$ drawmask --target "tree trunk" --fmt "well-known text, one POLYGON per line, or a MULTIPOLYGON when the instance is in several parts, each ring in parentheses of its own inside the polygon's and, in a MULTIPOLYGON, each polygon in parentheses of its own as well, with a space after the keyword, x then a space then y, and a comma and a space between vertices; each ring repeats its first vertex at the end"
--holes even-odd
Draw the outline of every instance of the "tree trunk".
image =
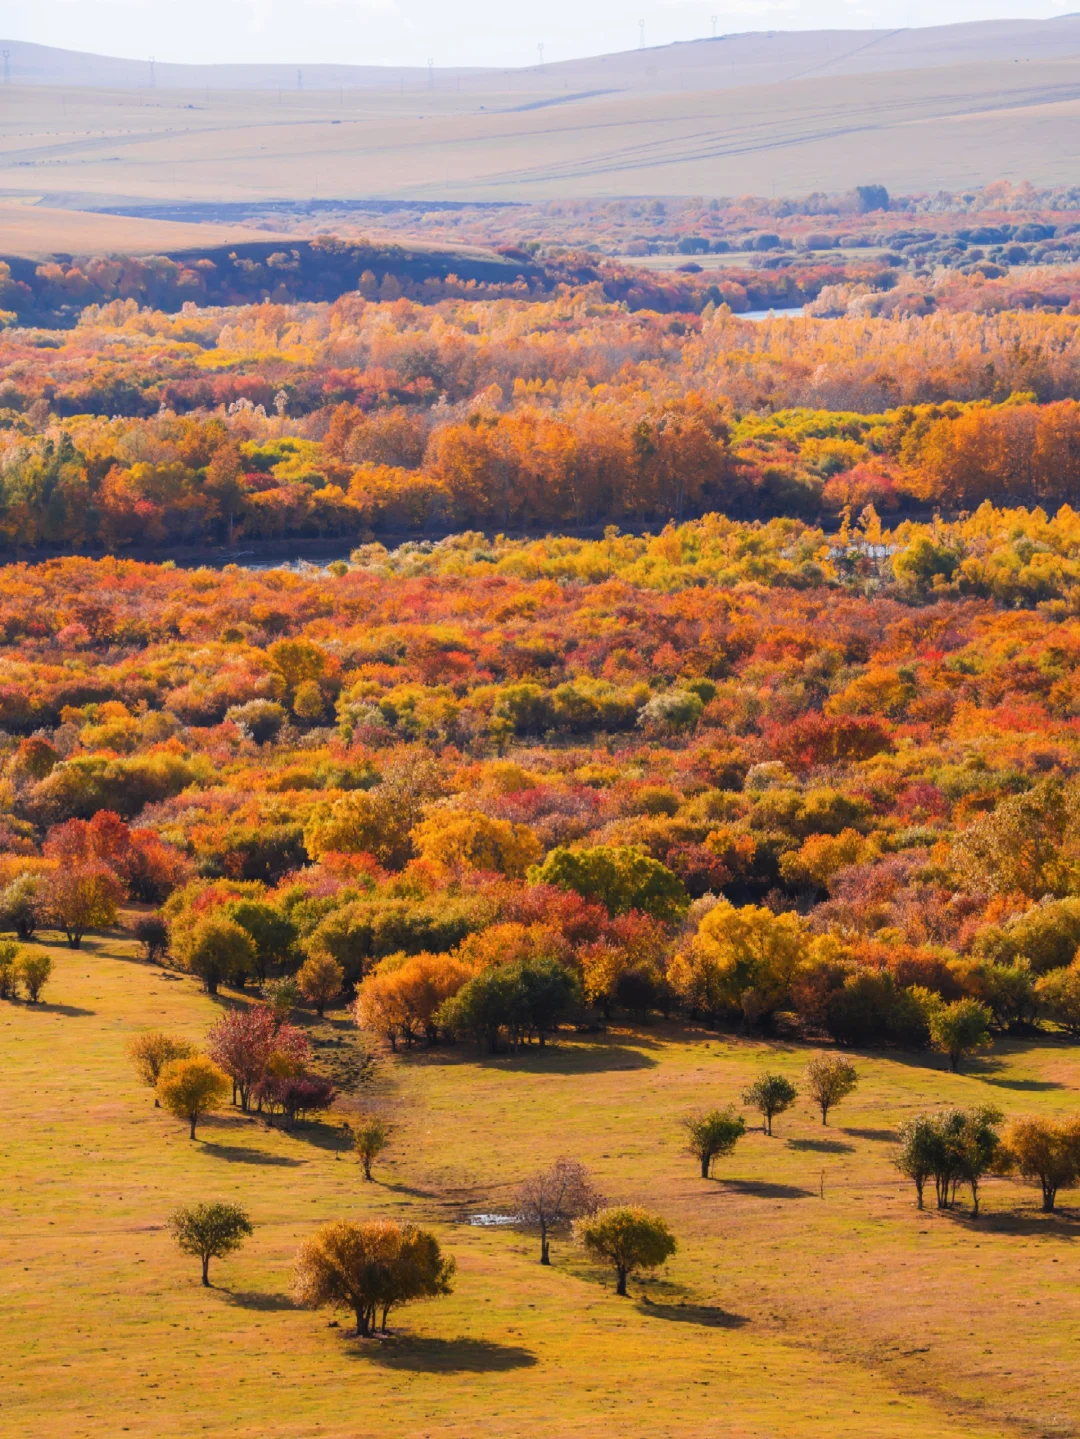
POLYGON ((194 1140, 196 1136, 196 1127, 197 1117, 194 1115, 189 1116, 190 1122, 190 1130, 189 1139, 194 1140))
POLYGON ((917 1207, 920 1211, 924 1209, 924 1188, 925 1180, 916 1179, 917 1197, 917 1207))
POLYGON ((550 1265, 549 1242, 546 1230, 541 1229, 541 1264, 546 1266, 550 1265))
POLYGON ((707 1154, 702 1154, 700 1158, 701 1162, 701 1178, 708 1179, 710 1175, 711 1156, 707 1154))
POLYGON ((827 1119, 828 1105, 822 1103, 821 1110, 821 1121, 823 1126, 827 1126, 827 1119))
POLYGON ((627 1297, 627 1270, 621 1266, 617 1266, 617 1279, 616 1294, 623 1297, 627 1297))
POLYGON ((202 1283, 203 1287, 210 1287, 208 1276, 209 1255, 202 1255, 202 1283))
POLYGON ((767 1136, 772 1137, 772 1131, 771 1127, 772 1117, 771 1113, 765 1116, 765 1132, 767 1136))
POLYGON ((1057 1190, 1056 1186, 1051 1186, 1043 1181, 1043 1212, 1054 1212, 1055 1208, 1057 1190))

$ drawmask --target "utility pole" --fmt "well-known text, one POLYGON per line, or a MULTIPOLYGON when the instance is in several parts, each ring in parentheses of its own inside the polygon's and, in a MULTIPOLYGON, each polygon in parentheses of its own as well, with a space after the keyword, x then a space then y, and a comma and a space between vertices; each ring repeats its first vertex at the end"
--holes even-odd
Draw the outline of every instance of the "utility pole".
POLYGON ((296 72, 296 87, 298 91, 303 91, 303 80, 302 69, 298 68, 296 72))
POLYGON ((429 57, 427 62, 428 68, 428 88, 433 90, 434 86, 433 70, 434 64, 434 59, 429 57))
POLYGON ((7 49, 3 49, 3 83, 6 86, 11 84, 10 66, 10 51, 7 49))
POLYGON ((539 68, 543 68, 544 61, 543 57, 545 48, 544 43, 540 42, 537 47, 539 56, 539 68))
POLYGON ((712 34, 712 38, 715 39, 717 32, 717 20, 718 18, 715 14, 711 16, 712 34))
POLYGON ((645 49, 645 19, 639 19, 639 49, 645 49))
POLYGON ((149 88, 152 90, 156 88, 155 57, 151 56, 149 59, 149 88))

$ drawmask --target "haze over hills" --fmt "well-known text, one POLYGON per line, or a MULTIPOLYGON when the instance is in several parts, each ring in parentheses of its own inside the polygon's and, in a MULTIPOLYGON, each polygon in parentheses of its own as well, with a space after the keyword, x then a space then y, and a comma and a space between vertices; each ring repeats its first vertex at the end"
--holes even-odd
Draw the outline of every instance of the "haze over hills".
MULTIPOLYGON (((284 66, 156 66, 154 90, 145 64, 8 42, 10 82, 1 92, 5 121, 0 142, 0 202, 20 206, 22 235, 33 229, 35 250, 79 248, 78 221, 63 220, 74 212, 110 209, 158 219, 242 220, 277 202, 388 200, 498 202, 651 195, 800 194, 877 182, 901 192, 960 189, 1002 178, 1054 185, 1075 182, 1080 162, 1080 14, 1044 21, 992 21, 915 30, 779 32, 738 35, 516 70, 419 70, 305 66, 302 75, 284 66), (27 205, 42 219, 28 222, 27 205)), ((12 229, 0 212, 0 251, 15 246, 12 229)))
POLYGON ((786 82, 814 75, 846 75, 993 62, 1056 59, 1080 53, 1080 15, 1070 14, 1047 20, 991 20, 924 28, 750 32, 514 69, 365 66, 305 63, 301 56, 294 65, 174 64, 102 56, 15 41, 0 40, 0 47, 9 53, 8 68, 11 84, 127 89, 302 90, 426 88, 473 91, 534 89, 543 92, 600 86, 622 89, 658 88, 707 90, 786 82))

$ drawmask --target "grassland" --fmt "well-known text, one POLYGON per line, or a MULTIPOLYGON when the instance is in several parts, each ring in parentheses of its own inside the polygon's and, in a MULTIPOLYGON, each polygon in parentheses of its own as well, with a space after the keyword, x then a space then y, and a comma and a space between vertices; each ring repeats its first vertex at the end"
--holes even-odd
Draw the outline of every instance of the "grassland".
POLYGON ((581 81, 493 78, 484 89, 269 92, 71 90, 13 85, 6 100, 5 133, 0 142, 0 192, 65 210, 111 204, 380 198, 499 201, 662 195, 802 194, 815 189, 842 191, 872 179, 897 192, 976 185, 1001 178, 1045 184, 1072 183, 1077 166, 1080 58, 1066 54, 1022 62, 1006 59, 867 74, 812 73, 738 88, 711 88, 695 74, 681 84, 677 71, 626 89, 581 81))
MULTIPOLYGON (((992 1101, 1008 1112, 1072 1112, 1080 1089, 1080 1047, 1052 1041, 1004 1043, 958 1078, 929 1057, 893 1053, 858 1056, 862 1084, 825 1131, 804 1102, 777 1122, 775 1139, 752 1132, 707 1183, 681 1149, 677 1119, 691 1104, 727 1102, 765 1061, 798 1079, 807 1051, 658 1025, 562 1040, 556 1048, 486 1061, 460 1050, 377 1057, 358 1103, 383 1106, 396 1122, 394 1146, 374 1185, 363 1184, 337 1114, 290 1135, 229 1112, 206 1124, 196 1142, 136 1084, 123 1052, 129 1034, 162 1025, 200 1040, 220 1008, 190 981, 140 963, 128 941, 112 937, 74 953, 58 947, 46 1004, 0 1004, 4 1123, 0 1145, 0 1429, 8 1439, 116 1436, 339 1436, 381 1432, 435 1439, 512 1435, 724 1436, 728 1439, 1074 1434, 1079 1431, 1080 1215, 1041 1216, 1033 1192, 997 1180, 987 1184, 983 1218, 915 1211, 912 1193, 890 1166, 895 1126, 911 1110, 941 1101, 992 1101), (392 1339, 363 1344, 288 1300, 289 1263, 298 1241, 323 1219, 388 1214, 433 1224, 460 1267, 452 1298, 401 1312, 392 1339), (562 1152, 584 1159, 612 1199, 644 1202, 667 1217, 681 1240, 680 1254, 651 1282, 632 1281, 628 1302, 563 1239, 546 1271, 529 1236, 468 1226, 467 1215, 506 1206, 518 1178, 562 1152), (163 1225, 174 1205, 203 1197, 242 1200, 258 1225, 252 1242, 212 1270, 213 1290, 200 1289, 196 1262, 177 1254, 163 1225)), ((350 1055, 360 1039, 343 1012, 311 1031, 328 1060, 350 1055)))

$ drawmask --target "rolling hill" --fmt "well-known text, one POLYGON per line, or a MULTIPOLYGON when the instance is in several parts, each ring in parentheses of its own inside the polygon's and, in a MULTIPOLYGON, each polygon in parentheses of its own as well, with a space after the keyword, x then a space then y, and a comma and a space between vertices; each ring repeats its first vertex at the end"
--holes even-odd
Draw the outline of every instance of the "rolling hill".
MULTIPOLYGON (((311 201, 316 208, 374 198, 428 202, 532 202, 566 198, 831 192, 874 181, 897 191, 956 190, 1002 178, 1057 185, 1075 180, 1080 153, 1080 15, 1045 21, 997 21, 914 30, 784 32, 739 35, 511 71, 410 71, 307 66, 300 89, 290 67, 157 66, 153 90, 144 64, 8 43, 12 71, 0 157, 0 251, 14 248, 4 235, 28 226, 25 206, 47 207, 57 214, 110 210, 158 220, 236 220, 240 207, 311 201)), ((42 225, 57 248, 79 247, 79 221, 42 225)))

